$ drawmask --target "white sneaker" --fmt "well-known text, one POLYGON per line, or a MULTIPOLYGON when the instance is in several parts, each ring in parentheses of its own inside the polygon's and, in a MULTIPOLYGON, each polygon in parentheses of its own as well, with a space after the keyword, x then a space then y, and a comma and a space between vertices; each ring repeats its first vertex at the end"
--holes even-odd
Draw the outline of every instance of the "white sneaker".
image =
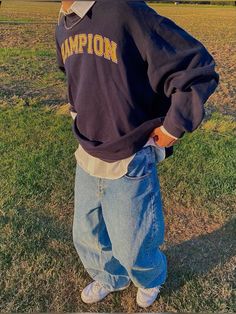
MULTIPOLYGON (((109 291, 98 282, 96 281, 94 281, 84 288, 81 294, 81 298, 84 303, 88 303, 89 304, 98 302, 105 298, 109 293, 113 292, 115 291, 109 291)), ((122 288, 115 290, 116 291, 120 291, 126 289, 130 285, 130 281, 128 284, 128 285, 122 288)))
POLYGON ((138 288, 137 296, 136 298, 137 304, 141 307, 145 308, 153 304, 153 303, 156 299, 160 291, 161 286, 157 286, 157 287, 145 289, 143 288, 138 288))

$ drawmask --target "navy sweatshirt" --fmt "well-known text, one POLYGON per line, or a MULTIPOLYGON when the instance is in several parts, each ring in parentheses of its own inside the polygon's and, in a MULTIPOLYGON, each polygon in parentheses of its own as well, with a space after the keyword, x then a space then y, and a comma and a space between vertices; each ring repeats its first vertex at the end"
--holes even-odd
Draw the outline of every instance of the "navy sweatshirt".
POLYGON ((219 76, 215 71, 215 63, 212 57, 202 43, 197 40, 169 19, 158 14, 143 1, 111 0, 101 0, 96 2, 84 18, 80 21, 78 16, 73 13, 62 18, 56 30, 57 55, 59 66, 66 74, 68 85, 68 96, 73 111, 78 113, 73 125, 74 134, 83 148, 93 156, 109 162, 117 161, 130 156, 142 148, 147 141, 153 129, 163 124, 164 128, 171 134, 177 137, 182 137, 185 132, 192 132, 198 127, 204 116, 204 104, 216 88, 219 81, 219 76))

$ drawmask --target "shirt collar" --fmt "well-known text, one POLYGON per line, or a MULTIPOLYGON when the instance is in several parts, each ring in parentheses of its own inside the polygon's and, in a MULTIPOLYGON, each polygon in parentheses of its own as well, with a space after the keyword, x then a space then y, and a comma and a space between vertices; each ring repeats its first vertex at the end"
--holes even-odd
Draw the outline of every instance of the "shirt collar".
POLYGON ((80 1, 76 0, 66 12, 64 11, 62 7, 61 8, 59 14, 58 21, 58 25, 63 15, 67 15, 73 13, 77 14, 81 19, 83 18, 94 4, 97 1, 80 1))

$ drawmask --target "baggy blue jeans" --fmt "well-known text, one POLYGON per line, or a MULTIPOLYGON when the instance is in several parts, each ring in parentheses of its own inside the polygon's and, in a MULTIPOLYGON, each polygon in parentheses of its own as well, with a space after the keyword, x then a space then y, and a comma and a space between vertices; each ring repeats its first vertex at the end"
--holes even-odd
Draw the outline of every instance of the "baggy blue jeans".
POLYGON ((164 240, 164 221, 159 182, 156 165, 157 161, 156 147, 146 146, 136 153, 129 165, 127 173, 119 179, 112 180, 99 178, 89 175, 77 163, 75 181, 75 205, 73 227, 73 241, 79 257, 88 273, 93 279, 99 282, 110 291, 118 290, 128 285, 130 279, 136 287, 151 288, 163 284, 167 276, 167 258, 159 248, 164 240))

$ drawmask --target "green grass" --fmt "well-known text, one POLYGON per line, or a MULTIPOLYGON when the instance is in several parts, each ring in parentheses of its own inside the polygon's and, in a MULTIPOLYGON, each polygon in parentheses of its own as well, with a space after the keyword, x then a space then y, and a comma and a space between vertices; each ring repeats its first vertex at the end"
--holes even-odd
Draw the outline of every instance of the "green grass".
MULTIPOLYGON (((1 198, 0 203, 0 261, 0 311, 8 312, 147 312, 137 307, 135 300, 136 290, 133 285, 126 291, 109 295, 104 302, 90 306, 82 304, 79 293, 90 280, 80 262, 73 246, 71 233, 73 216, 75 161, 74 153, 77 144, 71 129, 72 120, 68 113, 65 78, 57 69, 55 52, 54 33, 59 4, 55 3, 3 1, 0 20, 5 22, 1 24, 0 73, 1 86, 0 95, 0 152, 1 156, 0 179, 1 198), (13 21, 25 23, 40 21, 40 25, 9 24, 13 21)), ((235 8, 199 5, 152 4, 154 9, 173 20, 203 42, 215 59, 220 77, 220 85, 207 102, 207 118, 198 130, 185 136, 176 146, 174 156, 161 163, 158 167, 164 204, 166 231, 165 243, 162 248, 168 259, 169 271, 167 281, 159 298, 148 312, 236 312, 234 280, 236 236, 235 216, 236 202, 235 187, 236 183, 235 160, 236 151, 235 128, 236 81, 235 76, 235 8)))
MULTIPOLYGON (((1 136, 1 176, 0 187, 2 192, 1 205, 1 270, 4 275, 1 279, 1 291, 2 297, 1 310, 18 312, 31 311, 106 311, 137 311, 135 304, 135 288, 131 287, 127 295, 116 293, 98 306, 87 307, 78 300, 79 292, 89 279, 78 259, 72 244, 71 230, 73 215, 73 187, 75 171, 75 163, 74 154, 77 144, 71 132, 71 118, 62 110, 53 109, 35 104, 27 106, 17 98, 9 107, 2 107, 0 116, 1 136), (122 303, 124 298, 128 298, 127 304, 122 303)), ((170 266, 169 278, 158 303, 153 307, 153 311, 232 311, 234 307, 232 296, 232 283, 231 272, 225 274, 224 267, 232 267, 233 252, 226 249, 229 244, 235 242, 234 229, 230 220, 233 216, 233 205, 235 201, 234 184, 234 162, 235 142, 234 133, 235 123, 231 117, 215 114, 199 130, 183 138, 176 149, 174 156, 160 164, 160 176, 164 200, 166 204, 166 218, 171 221, 173 214, 170 210, 171 203, 175 203, 175 218, 182 215, 177 207, 184 207, 185 211, 194 212, 200 217, 217 221, 220 214, 224 226, 206 236, 200 235, 195 239, 189 239, 178 244, 171 241, 171 236, 178 236, 179 225, 172 221, 176 228, 175 234, 167 235, 167 242, 163 248, 168 258, 170 266), (203 251, 208 258, 205 268, 202 256, 203 251), (214 243, 220 235, 221 243, 215 247, 214 243), (224 292, 215 297, 216 291, 220 292, 220 286, 224 292), (198 266, 191 260, 193 255, 198 262, 198 266), (176 266, 176 258, 180 262, 176 266)), ((197 223, 196 217, 191 218, 197 223)))
POLYGON ((0 93, 1 98, 0 103, 7 103, 13 97, 17 96, 28 102, 39 101, 43 104, 62 104, 66 101, 65 90, 65 76, 57 70, 55 50, 37 47, 35 48, 0 48, 0 67, 2 70, 0 77, 2 80, 2 87, 0 93))
POLYGON ((236 146, 236 123, 233 117, 229 116, 223 116, 218 113, 214 113, 209 121, 206 122, 198 131, 188 135, 181 143, 175 153, 175 158, 171 158, 161 166, 161 174, 163 174, 163 183, 166 188, 166 195, 173 191, 172 201, 176 202, 186 207, 202 208, 206 208, 209 213, 212 210, 219 210, 224 213, 233 214, 233 210, 235 210, 236 192, 235 188, 236 184, 236 162, 235 158, 236 146))

